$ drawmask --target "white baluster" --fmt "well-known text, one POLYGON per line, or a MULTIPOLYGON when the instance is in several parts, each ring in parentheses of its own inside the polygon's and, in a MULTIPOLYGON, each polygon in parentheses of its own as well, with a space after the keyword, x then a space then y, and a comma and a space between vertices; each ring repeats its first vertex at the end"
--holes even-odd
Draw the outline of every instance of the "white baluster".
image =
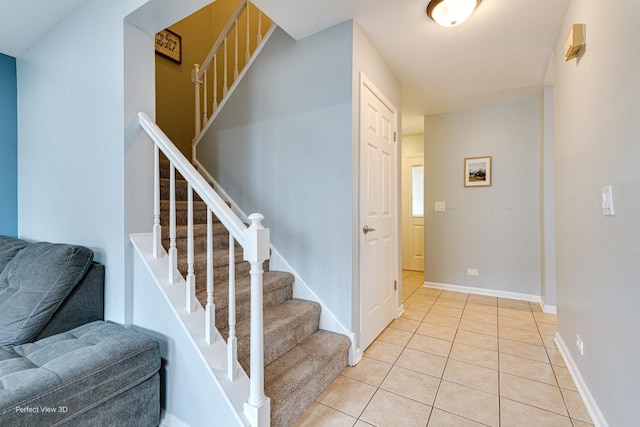
POLYGON ((201 81, 198 78, 199 68, 199 64, 195 64, 192 73, 192 81, 194 85, 195 93, 195 135, 194 139, 200 135, 201 129, 201 120, 200 113, 201 109, 200 104, 200 85, 201 81))
POLYGON ((238 68, 239 62, 238 47, 239 42, 238 35, 238 21, 236 18, 235 23, 235 57, 234 78, 234 82, 237 80, 239 72, 238 68))
POLYGON ((250 58, 250 9, 250 5, 248 2, 246 10, 246 41, 245 62, 245 68, 250 58))
POLYGON ((203 90, 204 88, 203 95, 204 100, 203 105, 203 111, 202 124, 203 128, 207 124, 208 120, 208 99, 207 78, 207 70, 205 70, 203 76, 203 90))
POLYGON ((264 350, 263 327, 263 262, 269 258, 269 230, 264 228, 261 224, 263 216, 255 213, 248 217, 252 224, 245 232, 244 260, 250 262, 251 266, 250 274, 251 278, 251 331, 250 336, 251 340, 250 347, 250 389, 248 401, 244 405, 244 413, 252 426, 270 425, 270 399, 264 395, 264 350))
POLYGON ((215 306, 213 297, 214 291, 213 260, 213 233, 212 214, 211 210, 207 207, 207 293, 206 316, 206 340, 209 345, 215 342, 215 306))
POLYGON ((217 55, 218 54, 214 55, 213 64, 214 73, 213 82, 213 112, 214 114, 218 107, 217 94, 217 55))
POLYGON ((237 377, 237 349, 236 326, 236 316, 235 263, 235 240, 229 232, 229 301, 228 305, 229 329, 229 337, 227 342, 228 354, 228 374, 231 381, 235 381, 237 377))
POLYGON ((158 146, 154 144, 154 211, 153 234, 153 256, 156 260, 161 257, 161 253, 162 237, 160 221, 160 165, 159 150, 158 146))
POLYGON ((194 250, 193 209, 193 192, 190 182, 187 185, 187 208, 188 212, 187 227, 187 269, 186 292, 186 308, 189 313, 191 313, 195 310, 196 304, 195 305, 196 297, 195 293, 196 285, 196 278, 194 272, 194 250))
POLYGON ((175 168, 172 162, 170 162, 170 225, 170 247, 168 255, 169 255, 169 280, 171 284, 175 284, 178 282, 178 278, 180 274, 178 270, 177 259, 176 236, 176 211, 175 188, 175 168))
POLYGON ((224 74, 223 95, 223 99, 226 95, 228 90, 228 81, 227 77, 228 71, 228 67, 227 63, 228 59, 227 48, 227 37, 225 37, 224 46, 224 74))
POLYGON ((262 40, 262 13, 260 9, 258 12, 258 22, 257 41, 258 46, 262 40))

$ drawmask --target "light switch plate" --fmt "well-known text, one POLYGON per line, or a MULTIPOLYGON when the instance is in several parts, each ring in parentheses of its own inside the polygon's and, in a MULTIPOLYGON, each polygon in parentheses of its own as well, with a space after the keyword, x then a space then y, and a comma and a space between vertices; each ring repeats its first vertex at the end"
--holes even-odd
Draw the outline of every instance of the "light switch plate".
POLYGON ((608 186, 602 187, 601 192, 602 204, 603 214, 606 216, 615 216, 614 207, 612 193, 612 186, 610 185, 608 186))
POLYGON ((445 202, 435 202, 435 211, 438 212, 442 212, 446 211, 446 207, 445 202))

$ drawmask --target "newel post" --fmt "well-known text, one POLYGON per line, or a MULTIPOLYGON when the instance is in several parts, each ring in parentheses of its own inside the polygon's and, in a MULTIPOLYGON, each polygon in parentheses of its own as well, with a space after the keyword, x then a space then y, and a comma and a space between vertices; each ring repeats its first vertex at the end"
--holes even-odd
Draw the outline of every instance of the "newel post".
POLYGON ((198 75, 200 70, 200 65, 195 63, 192 73, 192 83, 194 84, 195 98, 195 135, 194 139, 200 135, 201 131, 201 120, 200 91, 200 84, 203 82, 198 79, 198 75))
POLYGON ((251 278, 251 316, 250 371, 250 391, 248 401, 244 406, 244 412, 251 425, 261 427, 270 425, 270 399, 264 395, 264 347, 263 324, 263 262, 269 258, 270 247, 269 238, 269 230, 263 227, 261 221, 265 218, 260 214, 255 213, 248 217, 251 223, 245 233, 244 260, 249 262, 251 266, 250 274, 251 278))

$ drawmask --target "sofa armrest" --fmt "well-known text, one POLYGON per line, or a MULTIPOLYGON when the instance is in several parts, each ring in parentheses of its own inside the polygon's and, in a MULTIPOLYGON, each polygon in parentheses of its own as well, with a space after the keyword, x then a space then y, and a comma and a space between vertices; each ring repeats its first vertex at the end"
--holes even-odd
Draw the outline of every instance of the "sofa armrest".
POLYGON ((53 316, 37 336, 34 341, 70 330, 81 325, 95 321, 104 319, 104 284, 105 270, 104 265, 93 261, 87 273, 57 310, 53 316))

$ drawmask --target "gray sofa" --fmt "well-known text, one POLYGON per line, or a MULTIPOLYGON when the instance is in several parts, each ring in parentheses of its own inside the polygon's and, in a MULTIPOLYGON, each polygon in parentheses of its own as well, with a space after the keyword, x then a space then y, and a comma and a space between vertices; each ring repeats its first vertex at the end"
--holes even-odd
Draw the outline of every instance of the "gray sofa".
POLYGON ((104 266, 93 261, 93 252, 86 247, 43 242, 33 243, 0 235, 0 426, 151 426, 160 424, 160 391, 159 380, 160 356, 158 342, 140 333, 103 320, 104 266))

